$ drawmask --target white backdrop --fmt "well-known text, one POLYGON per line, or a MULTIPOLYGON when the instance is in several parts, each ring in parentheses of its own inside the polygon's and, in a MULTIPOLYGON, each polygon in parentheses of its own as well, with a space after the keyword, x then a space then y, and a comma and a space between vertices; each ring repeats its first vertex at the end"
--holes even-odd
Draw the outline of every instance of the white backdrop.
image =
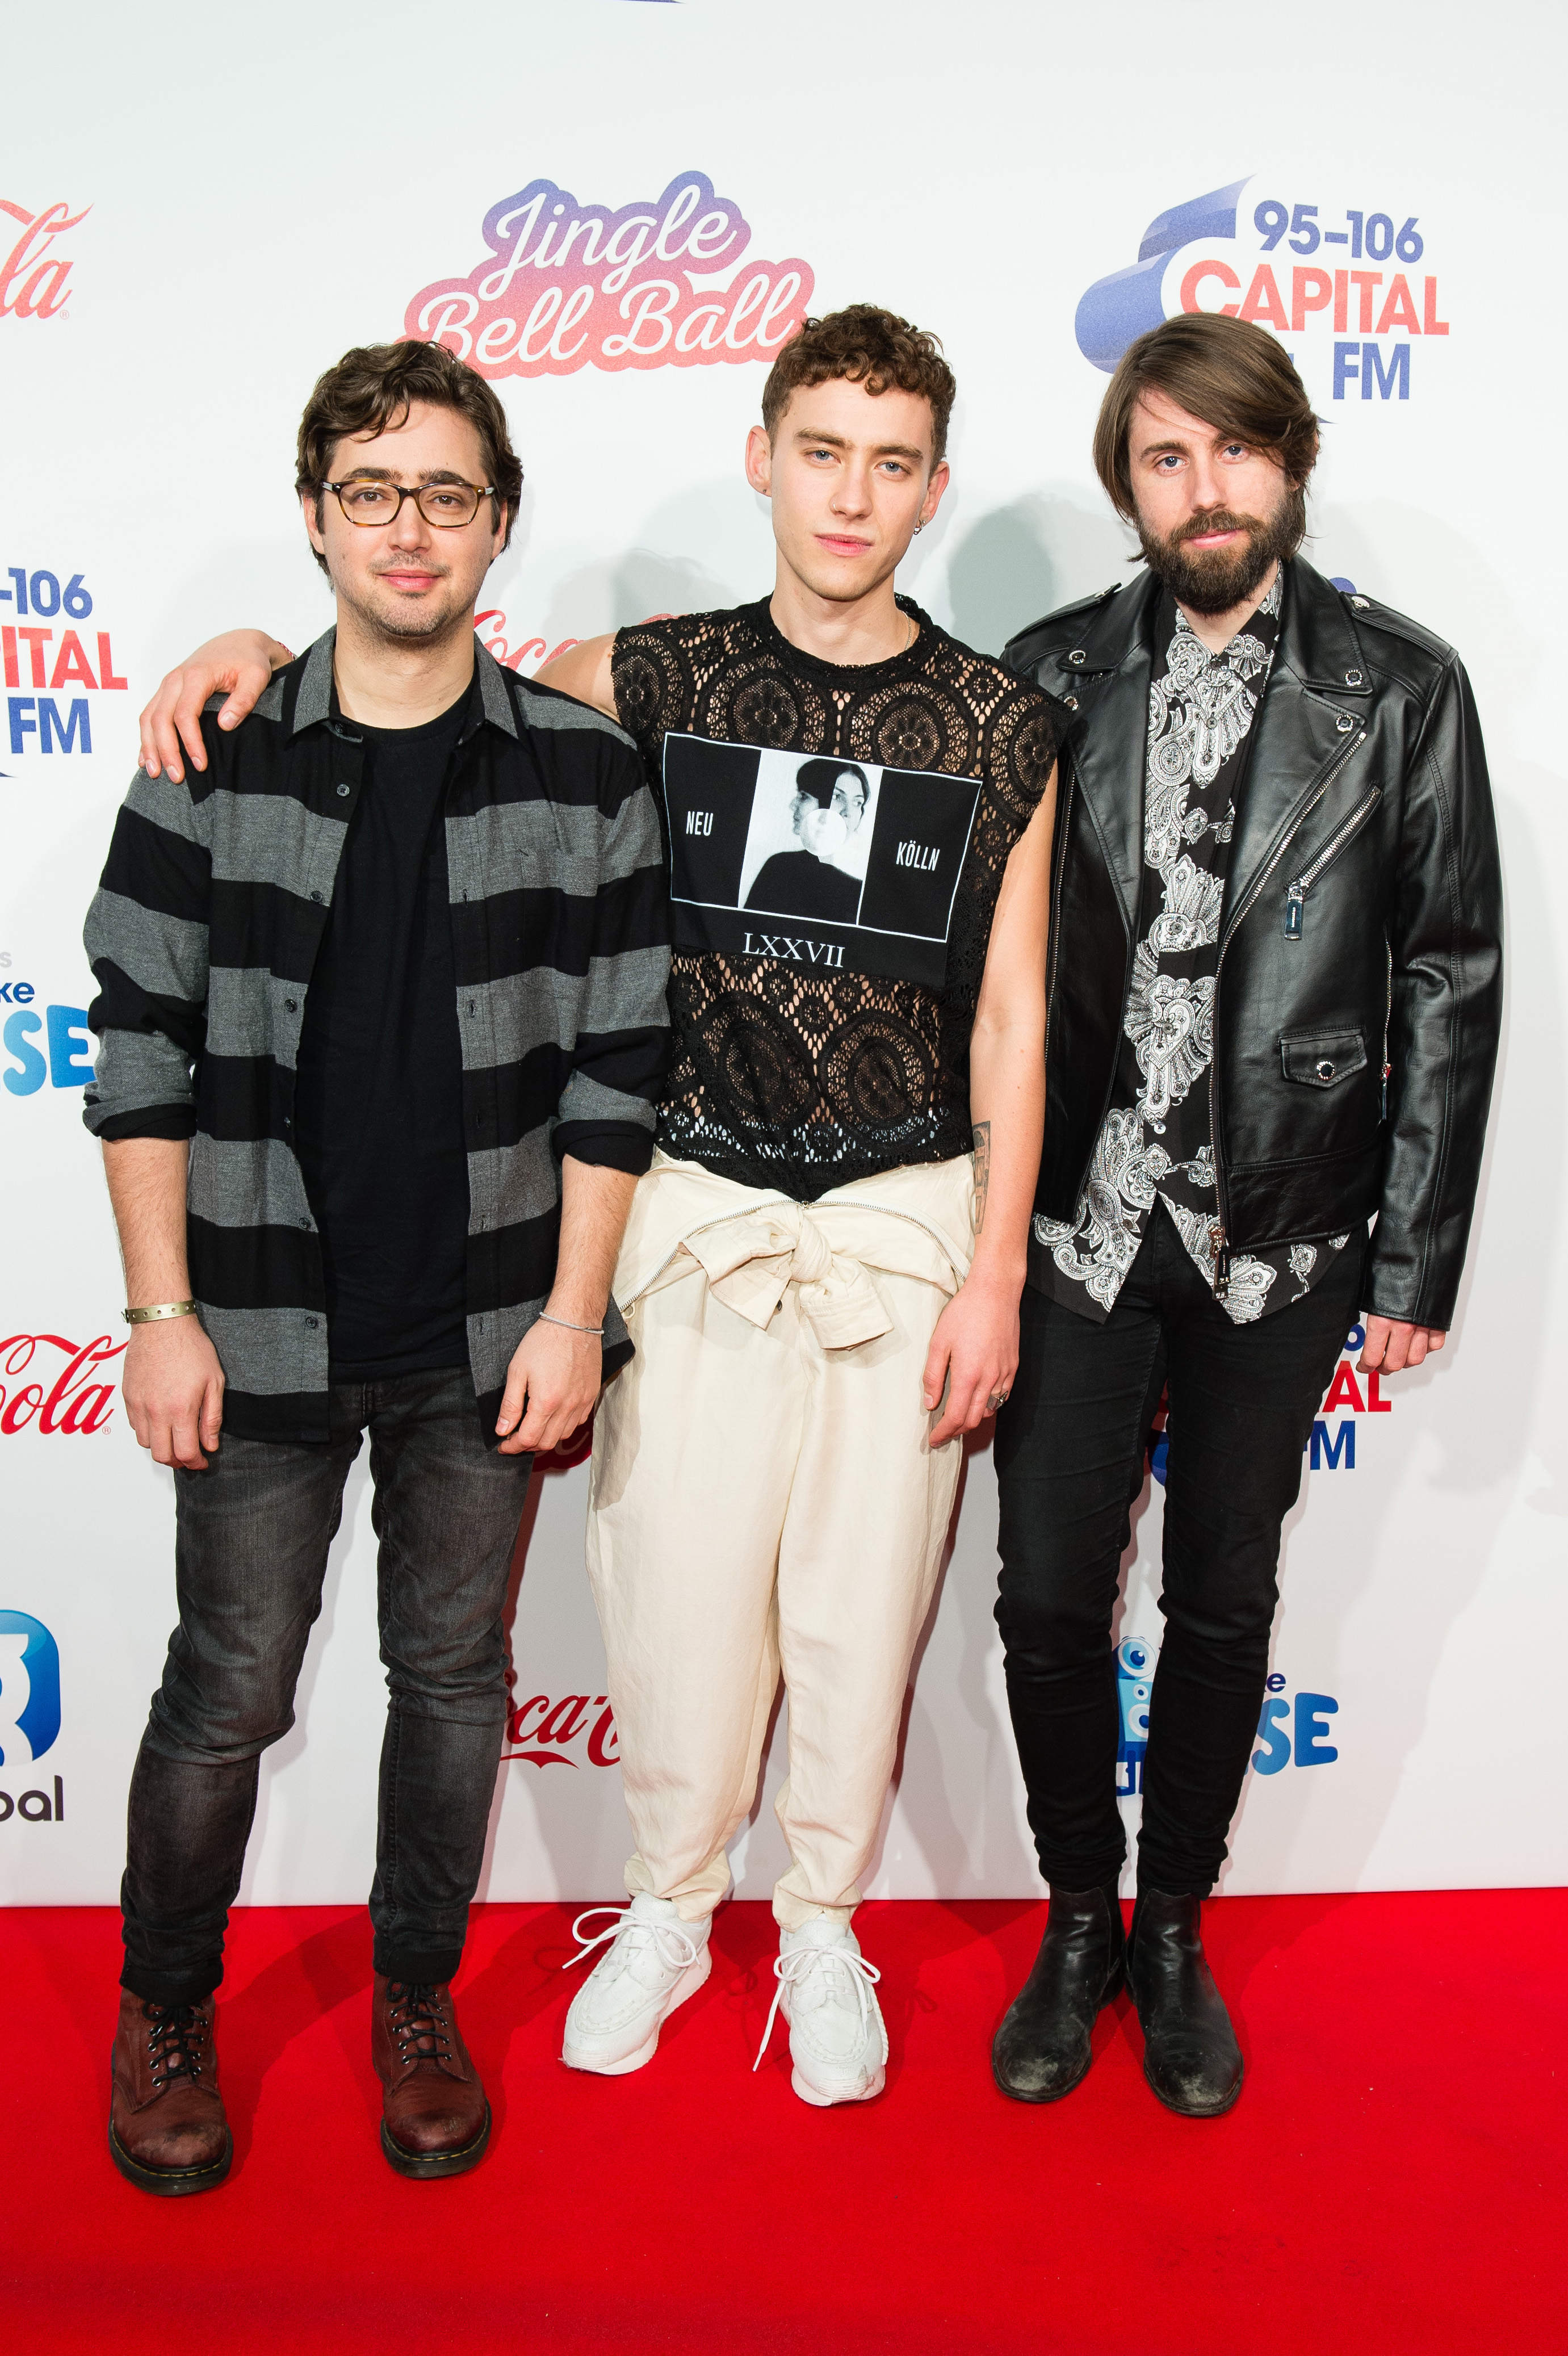
MULTIPOLYGON (((1093 483, 1088 443, 1108 363, 1130 335, 1185 301, 1236 304, 1282 334, 1327 423, 1313 512, 1315 562, 1454 638, 1473 670, 1492 760, 1508 876, 1511 1009, 1479 1219, 1453 1347, 1378 1397, 1337 1376, 1287 1540, 1273 1687, 1225 1883, 1232 1891, 1526 1883, 1563 1878, 1552 1663, 1564 1655, 1563 1283, 1561 663, 1564 603, 1547 438, 1565 357, 1553 269, 1563 19, 1546 5, 1318 7, 1308 19, 1130 0, 1109 19, 1047 1, 847 0, 822 23, 746 0, 587 0, 444 17, 398 0, 231 12, 84 2, 66 50, 38 11, 12 24, 0 216, 5 734, 0 734, 0 1893, 16 1902, 109 1901, 119 1873, 126 1776, 172 1618, 170 1480, 134 1448, 115 1389, 122 1288, 96 1151, 79 1124, 89 988, 80 929, 134 754, 134 713, 168 662, 219 626, 253 620, 303 646, 330 617, 290 493, 295 425, 313 377, 351 343, 413 330, 474 337, 508 404, 529 478, 517 538, 489 584, 487 636, 526 671, 561 642, 649 615, 755 597, 772 577, 767 514, 740 473, 768 343, 800 309, 874 298, 940 332, 960 380, 951 491, 902 578, 941 622, 986 649, 1050 606, 1122 577, 1129 545, 1093 483), (597 209, 554 273, 560 236, 597 209)), ((517 1714, 498 1794, 487 1887, 492 1897, 613 1895, 628 1844, 582 1549, 582 1470, 535 1477, 515 1624, 517 1714)), ((919 1664, 874 1893, 1014 1896, 1036 1890, 993 1630, 994 1483, 986 1447, 971 1455, 951 1560, 919 1664)), ((356 1475, 303 1682, 299 1724, 266 1762, 245 1892, 252 1900, 343 1901, 368 1887, 381 1707, 368 1490, 356 1475)), ((1138 1515, 1125 1607, 1126 1783, 1135 1792, 1141 1676, 1157 1642, 1158 1481, 1138 1515)), ((737 1845, 742 1893, 764 1895, 783 1854, 767 1807, 737 1845)))

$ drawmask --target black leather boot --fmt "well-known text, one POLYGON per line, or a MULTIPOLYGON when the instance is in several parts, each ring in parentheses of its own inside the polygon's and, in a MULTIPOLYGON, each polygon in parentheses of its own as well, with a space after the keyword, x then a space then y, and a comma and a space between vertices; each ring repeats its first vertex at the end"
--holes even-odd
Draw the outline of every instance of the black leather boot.
POLYGON ((1005 2016, 993 2040, 992 2059, 994 2082, 1004 2094, 1020 2101, 1045 2103, 1061 2099, 1079 2083, 1091 2066, 1091 2030, 1100 2009, 1115 1996, 1122 1984, 1125 1944, 1120 1905, 1099 1888, 1075 1892, 1052 1885, 1047 1927, 1030 1976, 1005 2016))
POLYGON ((1189 2116, 1211 2117, 1228 2111, 1241 2092, 1243 2059, 1227 2011, 1202 1951, 1199 1898, 1150 1890, 1138 1894, 1128 1943, 1127 1975, 1145 2040, 1144 2065, 1145 2078, 1159 2099, 1173 2110, 1189 2116))

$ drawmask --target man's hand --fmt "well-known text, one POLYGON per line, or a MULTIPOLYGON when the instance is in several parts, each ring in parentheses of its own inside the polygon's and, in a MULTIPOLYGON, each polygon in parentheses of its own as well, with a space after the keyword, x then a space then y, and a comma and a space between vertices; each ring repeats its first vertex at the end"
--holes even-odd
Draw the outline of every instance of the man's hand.
POLYGON ((217 716, 219 726, 230 731, 249 714, 276 669, 294 659, 288 648, 261 631, 243 629, 227 633, 205 643, 188 660, 166 675, 140 717, 140 756, 142 768, 154 778, 164 769, 174 783, 182 781, 184 753, 198 772, 207 766, 199 720, 205 703, 213 693, 227 691, 228 700, 217 716))
POLYGON ((197 1472, 207 1468, 206 1451, 217 1449, 221 1427, 224 1378, 218 1355, 198 1316, 193 1315, 134 1326, 126 1352, 122 1389, 126 1412, 139 1444, 150 1451, 156 1462, 197 1472))
POLYGON ((582 1427, 595 1408, 601 1383, 602 1352, 600 1337, 540 1320, 530 1329, 512 1357, 496 1429, 501 1440, 500 1454, 542 1453, 556 1448, 582 1427))
POLYGON ((923 1380, 923 1402, 928 1412, 942 1411, 929 1432, 929 1445, 935 1449, 961 1432, 974 1430, 1010 1390, 1017 1370, 1019 1345, 1018 1289, 1011 1284, 990 1283, 972 1273, 937 1321, 923 1380))
POLYGON ((1359 1371, 1391 1373, 1419 1367, 1429 1352, 1438 1352, 1444 1346, 1446 1332, 1369 1314, 1365 1320, 1363 1350, 1358 1362, 1359 1371))

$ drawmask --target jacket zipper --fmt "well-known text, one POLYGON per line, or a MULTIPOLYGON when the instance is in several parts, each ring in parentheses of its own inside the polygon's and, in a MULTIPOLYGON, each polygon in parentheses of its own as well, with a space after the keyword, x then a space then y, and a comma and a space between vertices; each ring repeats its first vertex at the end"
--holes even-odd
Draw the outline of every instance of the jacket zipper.
POLYGON ((1229 1236, 1229 1209, 1219 1143, 1219 986, 1225 955, 1243 916, 1250 911, 1294 836, 1323 798, 1336 776, 1366 741, 1368 731, 1363 726, 1348 739, 1337 757, 1332 760, 1287 836, 1282 841, 1231 917, 1217 959, 1214 995, 1211 1004, 1211 1037, 1214 1044, 1209 1080, 1210 1138, 1215 1176, 1218 1216, 1210 1223, 1210 1235, 1215 1255, 1213 1297, 1222 1303, 1228 1297, 1231 1261, 1229 1236))
POLYGON ((1374 787, 1367 797, 1347 819, 1315 861, 1295 879, 1287 884, 1283 930, 1285 939, 1298 942, 1303 935, 1305 895, 1356 833, 1381 798, 1381 787, 1374 787))

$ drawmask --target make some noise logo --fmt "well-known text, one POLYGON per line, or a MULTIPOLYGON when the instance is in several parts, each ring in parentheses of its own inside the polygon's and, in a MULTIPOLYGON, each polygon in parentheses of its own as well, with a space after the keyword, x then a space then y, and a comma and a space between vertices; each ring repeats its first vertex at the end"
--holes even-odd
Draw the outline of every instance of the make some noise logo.
POLYGON ((550 179, 538 178, 490 208, 481 229, 489 254, 464 277, 437 280, 416 294, 407 306, 403 333, 413 339, 445 344, 487 379, 567 374, 590 364, 603 370, 768 360, 802 322, 814 287, 813 272, 799 258, 776 262, 748 255, 752 231, 735 199, 718 195, 705 174, 679 173, 659 198, 611 208, 585 202, 550 179))
POLYGON ((59 1655, 54 1637, 43 1622, 19 1611, 0 1608, 0 1770, 5 1780, 0 1790, 0 1826, 16 1819, 28 1823, 59 1823, 64 1815, 63 1778, 52 1776, 52 1791, 38 1785, 16 1793, 9 1786, 27 1782, 29 1772, 52 1748, 60 1731, 61 1715, 59 1655))
MULTIPOLYGON (((1289 1766, 1305 1767, 1335 1763, 1340 1753, 1329 1738, 1329 1722, 1340 1710, 1337 1698, 1324 1693, 1300 1689, 1290 1695, 1285 1676, 1274 1671, 1268 1677, 1251 1765, 1258 1774, 1271 1776, 1289 1766)), ((1149 1733, 1149 1713, 1158 1648, 1137 1637, 1126 1639, 1116 1649, 1119 1732, 1116 1775, 1119 1797, 1140 1796, 1149 1733)))
POLYGON ((1441 263, 1418 209, 1380 187, 1337 185, 1269 171, 1174 206, 1148 225, 1135 263, 1096 281, 1080 298, 1074 325, 1079 349, 1094 366, 1110 373, 1135 337, 1178 314, 1217 310, 1254 322, 1277 335, 1305 376, 1335 402, 1405 402, 1419 395, 1450 330, 1441 263))

